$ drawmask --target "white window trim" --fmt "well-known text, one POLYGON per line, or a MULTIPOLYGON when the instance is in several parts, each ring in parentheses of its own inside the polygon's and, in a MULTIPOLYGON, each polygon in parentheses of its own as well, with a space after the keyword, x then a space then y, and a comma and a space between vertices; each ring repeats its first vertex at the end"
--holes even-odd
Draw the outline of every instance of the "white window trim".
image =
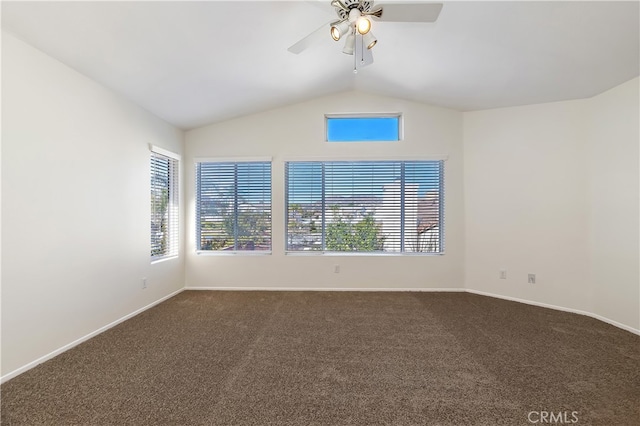
POLYGON ((174 259, 180 257, 180 242, 181 234, 180 227, 181 215, 180 211, 181 207, 181 191, 180 189, 181 179, 180 175, 181 171, 181 156, 178 154, 152 144, 149 144, 149 148, 150 152, 161 155, 176 161, 177 172, 176 176, 178 180, 176 188, 177 190, 177 200, 178 204, 177 213, 178 217, 177 222, 178 228, 175 232, 177 233, 176 240, 177 238, 177 252, 169 254, 157 256, 151 256, 150 261, 151 265, 174 259))
POLYGON ((441 256, 447 253, 444 251, 435 253, 431 252, 325 252, 308 250, 310 251, 285 251, 285 256, 314 256, 345 257, 361 257, 365 256, 382 257, 410 257, 441 256))
POLYGON ((159 263, 165 262, 171 260, 179 258, 179 254, 177 255, 169 255, 161 257, 153 258, 152 257, 151 264, 153 265, 159 263))
MULTIPOLYGON (((284 256, 299 256, 303 257, 308 256, 346 256, 359 257, 363 256, 384 257, 419 257, 442 256, 446 254, 446 247, 444 235, 445 230, 443 230, 440 252, 341 252, 316 250, 302 251, 289 251, 285 242, 284 256)), ((360 156, 356 157, 347 157, 343 156, 337 157, 284 157, 281 162, 284 169, 286 162, 333 162, 386 161, 443 161, 443 174, 449 155, 437 155, 417 157, 409 156, 382 157, 378 156, 364 157, 360 156)), ((285 218, 284 237, 286 243, 287 238, 287 207, 285 201, 285 207, 284 212, 285 218)), ((440 185, 445 185, 442 181, 440 185)), ((285 198, 287 197, 285 188, 285 198)), ((444 214, 442 219, 444 223, 444 214)))
POLYGON ((324 118, 378 118, 376 117, 384 118, 388 118, 401 117, 404 115, 400 112, 370 112, 350 113, 347 112, 343 113, 326 113, 324 118))
POLYGON ((251 162, 273 162, 273 157, 198 157, 193 159, 194 164, 201 163, 228 163, 251 162))
POLYGON ((196 255, 203 256, 259 256, 272 255, 272 250, 266 251, 267 250, 252 251, 246 250, 230 251, 202 250, 196 250, 196 255))
POLYGON ((369 112, 365 113, 359 112, 361 113, 328 113, 324 115, 324 141, 328 143, 353 143, 358 141, 328 141, 328 119, 343 118, 398 118, 398 140, 389 140, 359 141, 363 143, 374 143, 397 142, 402 142, 404 139, 404 120, 402 112, 369 112))
POLYGON ((181 156, 178 154, 173 152, 151 144, 149 144, 149 147, 150 151, 173 159, 179 161, 181 160, 181 156))
MULTIPOLYGON (((272 249, 267 251, 268 250, 251 251, 247 250, 231 250, 227 251, 215 250, 206 250, 196 249, 195 252, 197 256, 257 256, 272 255, 273 251, 273 182, 274 164, 273 157, 256 157, 193 157, 193 163, 196 168, 199 163, 240 163, 263 162, 267 162, 271 164, 271 172, 272 176, 271 181, 271 240, 272 249)), ((196 237, 196 247, 200 246, 196 237)), ((196 205, 196 216, 197 214, 197 207, 196 205)), ((196 222, 196 229, 198 225, 196 222)))
POLYGON ((371 156, 367 157, 359 156, 355 157, 343 156, 338 157, 328 156, 322 156, 312 157, 308 156, 302 157, 283 157, 281 160, 282 165, 288 162, 357 162, 378 161, 382 162, 386 161, 390 162, 399 161, 442 161, 446 162, 449 158, 449 156, 444 154, 443 155, 413 156, 371 156))

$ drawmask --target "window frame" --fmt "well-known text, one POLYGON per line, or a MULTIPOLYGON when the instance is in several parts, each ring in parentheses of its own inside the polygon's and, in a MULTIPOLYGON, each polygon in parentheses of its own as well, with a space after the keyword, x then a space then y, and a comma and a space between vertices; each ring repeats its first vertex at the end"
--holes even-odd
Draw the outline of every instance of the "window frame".
MULTIPOLYGON (((292 256, 441 256, 446 254, 445 233, 445 179, 448 156, 434 156, 414 158, 399 157, 383 158, 307 158, 292 158, 284 159, 284 247, 285 255, 292 256), (440 162, 438 189, 439 193, 438 208, 439 227, 438 231, 439 241, 439 251, 435 252, 409 251, 328 251, 324 249, 320 250, 289 250, 289 163, 338 163, 341 162, 350 162, 354 163, 361 162, 373 163, 378 162, 440 162)), ((326 238, 326 223, 324 211, 322 215, 323 221, 321 225, 323 234, 322 238, 323 244, 326 238)), ((401 231, 404 236, 404 226, 401 231)), ((324 188, 326 182, 321 184, 324 188)))
POLYGON ((399 112, 387 112, 385 113, 329 113, 324 115, 324 139, 326 143, 393 143, 402 141, 404 136, 404 123, 403 114, 399 112), (397 118, 398 120, 397 139, 385 140, 329 140, 329 119, 371 119, 373 118, 397 118))
POLYGON ((152 264, 162 261, 178 257, 180 253, 180 168, 181 156, 173 152, 154 145, 150 144, 149 149, 151 153, 149 158, 150 162, 150 203, 151 207, 150 216, 150 234, 149 241, 151 245, 150 258, 152 264), (167 249, 163 254, 153 255, 153 224, 155 213, 151 192, 152 193, 154 189, 153 183, 154 175, 153 176, 154 168, 153 163, 155 157, 161 160, 168 160, 169 164, 167 180, 168 180, 167 209, 166 215, 168 240, 167 249))
MULTIPOLYGON (((273 252, 273 162, 271 157, 208 157, 204 158, 194 158, 195 198, 195 209, 194 213, 195 221, 195 253, 198 255, 211 256, 227 256, 231 255, 250 256, 271 255, 273 252), (264 163, 269 163, 269 203, 269 230, 270 246, 269 250, 212 250, 202 249, 201 244, 202 240, 201 237, 200 202, 201 198, 199 174, 199 165, 204 163, 215 164, 225 164, 264 163)), ((234 204, 237 199, 238 188, 234 186, 234 204)), ((234 222, 237 221, 237 209, 234 205, 234 222)), ((234 235, 234 239, 237 239, 237 235, 234 235)), ((237 244, 236 240, 233 247, 237 244)))

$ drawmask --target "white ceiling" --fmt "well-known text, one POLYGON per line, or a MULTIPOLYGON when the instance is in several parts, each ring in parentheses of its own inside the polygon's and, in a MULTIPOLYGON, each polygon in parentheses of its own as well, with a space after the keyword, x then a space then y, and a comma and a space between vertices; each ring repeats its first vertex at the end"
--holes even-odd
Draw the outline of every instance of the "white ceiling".
POLYGON ((640 11, 638 2, 556 2, 446 2, 436 24, 374 22, 373 30, 379 41, 373 50, 375 63, 353 75, 353 57, 342 53, 342 43, 334 43, 328 31, 316 46, 296 56, 285 49, 336 16, 328 1, 100 2, 2 2, 2 27, 6 30, 80 72, 127 97, 168 122, 185 129, 341 91, 358 90, 423 102, 464 111, 589 97, 639 75, 640 51, 640 11))

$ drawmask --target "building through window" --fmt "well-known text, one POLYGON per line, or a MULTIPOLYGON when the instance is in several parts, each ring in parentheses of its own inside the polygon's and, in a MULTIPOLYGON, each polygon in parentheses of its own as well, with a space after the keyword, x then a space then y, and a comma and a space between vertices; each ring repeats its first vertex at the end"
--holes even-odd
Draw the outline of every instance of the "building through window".
POLYGON ((286 162, 286 193, 287 221, 286 248, 288 252, 347 252, 390 253, 443 253, 443 204, 444 200, 443 161, 343 161, 321 162, 286 162))

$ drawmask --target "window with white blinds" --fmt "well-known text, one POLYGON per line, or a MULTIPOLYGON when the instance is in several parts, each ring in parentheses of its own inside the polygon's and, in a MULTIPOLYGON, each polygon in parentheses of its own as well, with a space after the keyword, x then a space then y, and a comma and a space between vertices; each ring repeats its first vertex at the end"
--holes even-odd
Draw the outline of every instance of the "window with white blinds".
POLYGON ((443 253, 443 208, 444 202, 443 161, 352 161, 311 162, 287 162, 285 166, 287 219, 286 248, 288 252, 349 252, 390 253, 443 253))
POLYGON ((271 252, 271 163, 266 161, 256 161, 254 162, 200 162, 196 164, 196 209, 197 249, 201 251, 236 252, 271 252))
POLYGON ((151 159, 151 259, 156 260, 166 257, 177 256, 179 244, 179 219, 178 168, 178 160, 152 151, 151 159))

